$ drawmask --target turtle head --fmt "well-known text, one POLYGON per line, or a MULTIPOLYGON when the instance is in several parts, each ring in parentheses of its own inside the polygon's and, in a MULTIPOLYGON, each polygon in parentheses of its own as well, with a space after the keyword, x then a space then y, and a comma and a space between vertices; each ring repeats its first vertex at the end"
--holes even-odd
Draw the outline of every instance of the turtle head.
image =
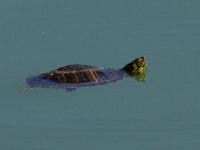
POLYGON ((145 81, 146 79, 146 72, 147 62, 144 56, 137 58, 128 64, 123 67, 122 70, 123 70, 130 76, 136 78, 136 80, 141 81, 145 81))

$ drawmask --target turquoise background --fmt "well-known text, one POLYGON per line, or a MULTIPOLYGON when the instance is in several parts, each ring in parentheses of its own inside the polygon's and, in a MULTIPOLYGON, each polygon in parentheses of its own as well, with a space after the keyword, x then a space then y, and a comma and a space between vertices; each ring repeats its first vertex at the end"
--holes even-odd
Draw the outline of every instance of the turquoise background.
POLYGON ((172 0, 165 1, 161 0, 116 0, 87 0, 83 1, 77 0, 0 0, 0 66, 1 70, 0 77, 1 81, 0 88, 1 92, 0 107, 0 149, 5 150, 98 150, 130 150, 134 149, 141 150, 197 150, 200 146, 200 94, 199 90, 200 42, 200 1, 172 0), (100 86, 80 88, 73 93, 69 93, 64 90, 47 89, 37 88, 23 94, 23 90, 26 86, 25 78, 32 75, 38 74, 69 64, 87 64, 106 67, 120 68, 135 58, 144 55, 148 60, 147 82, 140 83, 130 78, 118 82, 100 86))

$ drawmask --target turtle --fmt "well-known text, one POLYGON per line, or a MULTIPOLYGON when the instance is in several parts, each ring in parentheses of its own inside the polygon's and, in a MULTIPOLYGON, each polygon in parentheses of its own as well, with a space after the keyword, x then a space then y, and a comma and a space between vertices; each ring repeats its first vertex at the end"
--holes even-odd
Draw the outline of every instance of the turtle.
POLYGON ((38 75, 32 76, 27 78, 26 81, 28 85, 24 90, 24 92, 28 91, 28 90, 36 87, 51 88, 62 88, 67 90, 68 91, 73 91, 77 88, 87 86, 101 85, 104 84, 117 81, 126 77, 133 77, 138 81, 142 81, 143 83, 146 79, 146 74, 147 62, 145 57, 143 56, 142 56, 135 59, 131 62, 126 65, 122 68, 118 70, 117 70, 110 68, 106 68, 98 67, 87 65, 77 64, 67 65, 48 72, 38 75))

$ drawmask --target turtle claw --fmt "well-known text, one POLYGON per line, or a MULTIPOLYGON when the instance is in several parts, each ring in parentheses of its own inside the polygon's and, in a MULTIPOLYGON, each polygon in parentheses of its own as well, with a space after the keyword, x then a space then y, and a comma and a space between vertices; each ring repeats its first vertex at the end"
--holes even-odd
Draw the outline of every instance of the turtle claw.
POLYGON ((27 92, 33 88, 29 86, 27 86, 23 91, 23 93, 27 92))

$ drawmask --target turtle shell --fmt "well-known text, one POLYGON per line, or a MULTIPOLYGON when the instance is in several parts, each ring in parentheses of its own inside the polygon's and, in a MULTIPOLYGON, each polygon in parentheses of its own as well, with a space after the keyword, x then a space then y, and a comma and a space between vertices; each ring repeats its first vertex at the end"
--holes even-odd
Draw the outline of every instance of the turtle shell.
POLYGON ((104 82, 109 82, 115 80, 116 80, 119 78, 119 74, 116 73, 116 71, 109 69, 98 68, 96 67, 85 65, 68 65, 49 72, 47 73, 42 74, 41 78, 45 80, 47 80, 62 84, 66 83, 71 84, 75 84, 88 83, 93 82, 97 84, 104 82))
POLYGON ((93 85, 106 84, 104 83, 113 82, 119 80, 123 78, 124 72, 122 71, 110 69, 105 69, 103 68, 86 65, 66 65, 68 66, 61 67, 55 70, 39 75, 31 77, 27 79, 27 83, 29 84, 29 88, 36 87, 47 87, 60 88, 71 89, 75 89, 78 87, 93 85))

